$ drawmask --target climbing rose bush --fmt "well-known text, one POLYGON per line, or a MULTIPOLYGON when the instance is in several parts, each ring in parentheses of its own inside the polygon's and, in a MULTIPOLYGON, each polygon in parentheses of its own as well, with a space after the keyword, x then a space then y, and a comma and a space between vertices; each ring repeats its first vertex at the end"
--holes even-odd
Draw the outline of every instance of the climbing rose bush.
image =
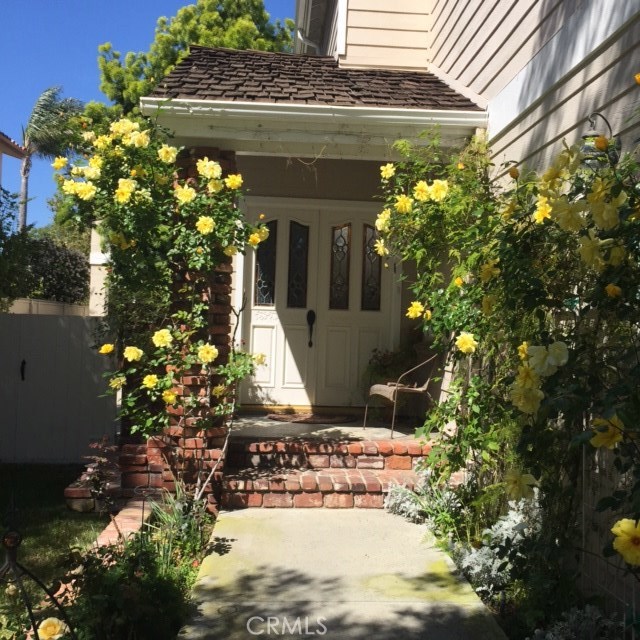
POLYGON ((71 164, 61 157, 53 161, 61 191, 73 200, 73 210, 78 221, 98 228, 107 256, 110 333, 113 338, 98 348, 100 353, 113 358, 114 353, 121 366, 109 377, 109 389, 122 393, 121 413, 133 433, 153 434, 169 424, 170 413, 179 417, 179 423, 204 427, 233 410, 237 382, 258 367, 252 354, 234 350, 228 358, 222 358, 209 325, 209 307, 215 300, 213 273, 234 254, 256 249, 268 236, 267 226, 246 221, 236 205, 243 179, 239 173, 226 174, 218 161, 206 157, 196 160, 194 177, 185 177, 182 167, 190 161, 152 121, 123 118, 110 124, 107 131, 94 131, 88 127, 83 136, 86 147, 78 161, 71 164), (184 382, 185 376, 196 379, 200 390, 196 393, 184 382))

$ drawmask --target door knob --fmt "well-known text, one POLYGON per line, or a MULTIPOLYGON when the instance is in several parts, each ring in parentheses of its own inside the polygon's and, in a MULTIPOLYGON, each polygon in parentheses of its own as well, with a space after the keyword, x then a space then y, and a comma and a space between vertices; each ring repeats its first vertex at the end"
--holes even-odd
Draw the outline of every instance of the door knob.
POLYGON ((309 329, 309 338, 308 347, 313 347, 313 329, 316 318, 316 313, 312 310, 308 310, 306 318, 307 318, 307 322, 309 329))

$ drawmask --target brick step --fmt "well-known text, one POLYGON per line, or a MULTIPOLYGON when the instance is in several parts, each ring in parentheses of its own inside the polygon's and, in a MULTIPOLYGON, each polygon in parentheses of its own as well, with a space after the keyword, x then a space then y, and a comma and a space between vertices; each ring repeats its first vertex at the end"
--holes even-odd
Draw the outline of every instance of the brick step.
POLYGON ((287 468, 277 470, 257 469, 253 468, 234 471, 230 470, 226 473, 222 483, 222 507, 231 509, 255 507, 274 508, 310 508, 314 507, 337 508, 383 508, 384 497, 393 483, 404 485, 413 490, 418 479, 417 472, 410 470, 337 469, 333 468, 304 470, 287 468))
POLYGON ((239 469, 247 468, 266 469, 286 468, 299 469, 341 469, 410 470, 415 469, 421 459, 431 451, 431 443, 422 444, 414 440, 333 440, 317 438, 283 438, 277 439, 233 438, 230 443, 227 459, 228 465, 239 469))

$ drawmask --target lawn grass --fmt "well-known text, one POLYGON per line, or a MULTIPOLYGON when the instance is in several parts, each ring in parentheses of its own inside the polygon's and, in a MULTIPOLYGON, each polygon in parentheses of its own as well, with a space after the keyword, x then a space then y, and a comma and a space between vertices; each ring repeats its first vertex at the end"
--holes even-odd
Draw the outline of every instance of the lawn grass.
MULTIPOLYGON (((86 547, 94 541, 108 522, 108 517, 90 513, 80 514, 67 508, 63 494, 64 488, 79 476, 83 468, 75 465, 0 465, 0 531, 5 531, 11 523, 23 535, 23 542, 18 553, 18 561, 40 578, 48 586, 63 573, 71 547, 78 546, 86 547), (9 512, 12 496, 15 506, 13 517, 9 512)), ((0 551, 0 565, 3 559, 0 551)))

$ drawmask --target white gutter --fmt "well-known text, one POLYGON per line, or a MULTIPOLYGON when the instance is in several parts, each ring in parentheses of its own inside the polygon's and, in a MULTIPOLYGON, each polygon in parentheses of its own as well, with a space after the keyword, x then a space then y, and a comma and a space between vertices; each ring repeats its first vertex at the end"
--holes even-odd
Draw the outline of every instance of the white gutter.
POLYGON ((142 113, 151 116, 159 114, 175 116, 235 118, 264 120, 277 120, 282 122, 283 118, 305 122, 325 123, 332 120, 337 124, 371 125, 380 126, 400 124, 418 126, 430 126, 434 125, 475 128, 487 126, 487 113, 480 111, 419 109, 376 107, 358 107, 331 105, 250 102, 192 99, 171 99, 151 97, 143 97, 140 102, 142 113))

